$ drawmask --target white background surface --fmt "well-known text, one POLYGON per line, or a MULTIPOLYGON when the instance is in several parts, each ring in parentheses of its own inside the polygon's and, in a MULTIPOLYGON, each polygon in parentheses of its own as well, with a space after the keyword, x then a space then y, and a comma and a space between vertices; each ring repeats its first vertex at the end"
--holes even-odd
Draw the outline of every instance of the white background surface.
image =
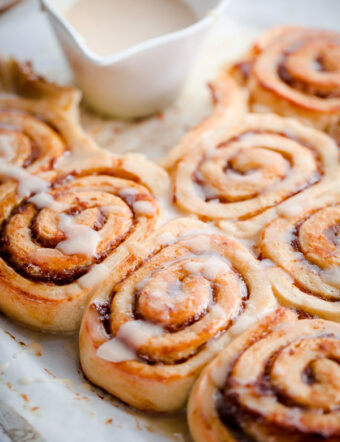
MULTIPOLYGON (((77 336, 56 337, 29 331, 12 323, 0 315, 0 398, 9 403, 33 425, 47 442, 137 441, 189 440, 184 419, 177 417, 147 417, 124 406, 98 389, 89 386, 79 370, 77 343, 77 336), (29 377, 24 385, 22 377, 29 377), (35 355, 40 348, 42 356, 35 355)), ((260 31, 271 25, 289 23, 299 23, 340 30, 340 0, 231 0, 227 14, 215 27, 205 44, 182 93, 176 102, 161 115, 136 124, 100 119, 87 110, 82 110, 82 122, 101 145, 118 152, 143 151, 150 157, 156 159, 162 156, 166 150, 176 143, 182 133, 210 111, 209 97, 205 85, 206 81, 213 78, 219 66, 239 55, 260 31)), ((36 69, 47 77, 62 83, 72 82, 72 76, 45 18, 34 0, 25 0, 22 4, 0 16, 0 55, 11 55, 23 60, 32 60, 36 69)))

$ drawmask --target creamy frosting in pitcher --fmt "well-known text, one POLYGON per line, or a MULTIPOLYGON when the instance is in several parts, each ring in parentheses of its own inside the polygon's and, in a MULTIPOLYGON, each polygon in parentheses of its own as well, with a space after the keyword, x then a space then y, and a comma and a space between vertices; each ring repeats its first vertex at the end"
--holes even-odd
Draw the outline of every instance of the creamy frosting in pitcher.
POLYGON ((75 29, 83 38, 90 49, 98 55, 107 56, 147 40, 182 29, 194 23, 196 19, 194 12, 181 0, 97 0, 77 0, 70 8, 65 11, 64 16, 75 29))

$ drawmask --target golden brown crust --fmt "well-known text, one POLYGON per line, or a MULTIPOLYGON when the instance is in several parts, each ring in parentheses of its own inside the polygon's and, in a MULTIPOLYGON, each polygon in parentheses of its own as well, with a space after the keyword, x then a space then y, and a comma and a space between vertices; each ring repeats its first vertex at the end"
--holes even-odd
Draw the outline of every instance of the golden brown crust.
POLYGON ((195 442, 219 442, 245 440, 284 442, 290 440, 295 442, 324 440, 331 441, 338 441, 340 437, 339 418, 339 385, 337 380, 340 375, 338 360, 340 352, 340 328, 339 324, 319 319, 310 319, 298 320, 295 314, 288 310, 282 308, 260 321, 233 341, 202 373, 195 386, 190 397, 188 409, 189 426, 195 442))
POLYGON ((72 331, 77 329, 86 303, 99 282, 103 283, 114 278, 114 272, 129 255, 126 246, 147 236, 154 230, 160 212, 155 196, 164 195, 168 188, 167 175, 163 170, 137 155, 118 156, 101 151, 84 132, 78 122, 78 112, 79 92, 71 88, 64 88, 48 82, 34 74, 29 66, 12 61, 0 61, 0 215, 1 231, 0 284, 1 290, 0 307, 3 312, 24 324, 37 328, 54 331, 72 331), (81 229, 90 243, 88 247, 75 238, 81 229))
POLYGON ((238 83, 249 91, 249 110, 264 112, 273 111, 281 115, 294 117, 319 129, 327 132, 338 140, 339 136, 340 106, 340 34, 335 32, 291 26, 285 26, 271 29, 263 34, 245 57, 231 67, 228 72, 238 83))
POLYGON ((340 208, 340 195, 335 183, 334 190, 321 195, 318 199, 291 207, 287 206, 281 211, 280 216, 267 225, 261 235, 258 246, 259 252, 262 258, 271 260, 272 264, 267 271, 274 287, 274 291, 282 305, 293 307, 309 314, 340 322, 340 308, 339 304, 340 284, 340 261, 339 240, 340 208))
POLYGON ((140 263, 134 270, 135 260, 130 268, 129 276, 118 285, 109 291, 100 290, 92 299, 83 318, 80 335, 80 357, 83 370, 90 380, 131 405, 141 409, 157 411, 173 411, 184 406, 192 384, 204 365, 225 346, 228 341, 276 305, 260 265, 249 251, 235 241, 225 236, 211 232, 208 226, 192 219, 177 219, 164 226, 137 248, 130 250, 140 263), (118 361, 111 352, 119 342, 134 351, 134 355, 118 361), (140 335, 148 329, 157 326, 155 333, 141 340, 140 335), (107 351, 105 358, 102 351, 107 351))
POLYGON ((276 216, 276 208, 289 199, 296 201, 297 197, 313 198, 333 184, 339 172, 338 148, 335 142, 325 134, 291 119, 287 119, 271 114, 248 114, 226 126, 219 121, 202 133, 191 138, 191 149, 175 149, 177 159, 171 170, 173 201, 184 211, 195 214, 203 220, 214 220, 219 222, 220 226, 228 232, 238 236, 250 237, 257 233, 263 226, 276 216))

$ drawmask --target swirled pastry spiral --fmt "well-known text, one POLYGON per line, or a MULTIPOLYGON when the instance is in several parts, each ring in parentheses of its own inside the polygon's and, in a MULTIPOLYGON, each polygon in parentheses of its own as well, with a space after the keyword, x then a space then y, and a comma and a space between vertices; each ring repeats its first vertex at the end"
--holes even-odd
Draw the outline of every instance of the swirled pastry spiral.
POLYGON ((143 410, 172 411, 184 407, 191 386, 202 368, 215 355, 236 335, 275 306, 275 302, 263 271, 254 256, 236 241, 218 233, 212 233, 206 224, 191 219, 177 219, 164 226, 139 247, 132 247, 131 251, 140 264, 130 268, 128 277, 110 290, 100 290, 93 297, 84 315, 80 333, 80 356, 82 369, 89 380, 127 403, 143 410))
POLYGON ((108 279, 113 281, 123 258, 129 255, 126 247, 129 242, 140 241, 154 229, 158 215, 158 206, 154 198, 145 187, 125 179, 102 174, 81 177, 55 185, 50 189, 5 210, 10 214, 3 222, 0 238, 0 288, 0 309, 9 316, 30 326, 45 330, 62 331, 71 331, 77 329, 85 306, 93 290, 100 282, 103 286, 108 279))
POLYGON ((173 200, 184 211, 195 214, 203 220, 212 220, 220 222, 221 227, 234 235, 243 236, 252 236, 268 222, 276 216, 276 207, 290 198, 296 198, 297 194, 304 194, 306 198, 312 198, 333 183, 339 172, 339 161, 337 144, 325 134, 291 119, 287 119, 271 114, 248 114, 227 127, 219 123, 212 128, 192 141, 193 147, 190 151, 184 150, 183 155, 170 165, 173 190, 173 200))
POLYGON ((239 84, 244 85, 249 89, 249 101, 250 109, 257 111, 272 111, 285 116, 292 116, 307 122, 339 139, 340 131, 340 34, 335 32, 298 27, 287 26, 268 30, 254 45, 248 56, 233 66, 229 71, 239 84))
POLYGON ((262 232, 259 249, 262 258, 270 259, 276 266, 268 268, 268 273, 273 284, 275 293, 281 304, 292 307, 323 318, 340 322, 340 192, 335 190, 322 196, 319 200, 303 205, 288 207, 282 211, 281 216, 269 223, 262 232))
POLYGON ((0 213, 2 217, 9 214, 3 212, 4 206, 9 206, 37 191, 46 187, 55 175, 53 170, 58 162, 69 149, 69 143, 67 137, 60 133, 70 109, 76 104, 78 97, 77 92, 70 88, 64 88, 50 84, 34 75, 29 66, 19 64, 14 61, 0 61, 0 213))
POLYGON ((293 312, 280 309, 271 315, 265 318, 233 341, 204 371, 197 382, 190 397, 188 411, 190 429, 195 442, 223 442, 240 441, 279 442, 291 441, 295 442, 340 441, 340 325, 323 319, 308 319, 298 320, 293 312))
POLYGON ((136 154, 120 157, 103 152, 85 135, 78 123, 77 104, 80 95, 72 89, 61 88, 35 76, 29 67, 12 62, 0 62, 0 85, 4 93, 0 94, 0 309, 9 316, 29 326, 50 331, 72 331, 78 329, 85 305, 98 284, 104 285, 108 280, 115 281, 115 275, 124 273, 124 269, 118 269, 122 262, 129 254, 127 247, 130 242, 140 241, 154 230, 159 214, 159 209, 154 194, 158 195, 167 189, 166 173, 136 154))

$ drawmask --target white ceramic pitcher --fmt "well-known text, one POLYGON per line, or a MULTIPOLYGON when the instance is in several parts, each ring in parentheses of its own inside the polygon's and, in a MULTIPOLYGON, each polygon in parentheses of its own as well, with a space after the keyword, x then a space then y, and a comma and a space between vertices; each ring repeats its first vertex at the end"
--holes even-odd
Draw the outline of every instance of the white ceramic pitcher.
POLYGON ((209 28, 225 7, 228 0, 183 0, 193 11, 197 17, 197 21, 188 27, 144 42, 108 56, 98 56, 89 49, 82 38, 64 18, 62 12, 71 4, 73 0, 41 0, 41 4, 46 12, 73 71, 76 83, 83 92, 85 99, 90 106, 102 113, 127 118, 139 117, 151 114, 161 109, 174 99, 184 81, 204 36, 209 28))

